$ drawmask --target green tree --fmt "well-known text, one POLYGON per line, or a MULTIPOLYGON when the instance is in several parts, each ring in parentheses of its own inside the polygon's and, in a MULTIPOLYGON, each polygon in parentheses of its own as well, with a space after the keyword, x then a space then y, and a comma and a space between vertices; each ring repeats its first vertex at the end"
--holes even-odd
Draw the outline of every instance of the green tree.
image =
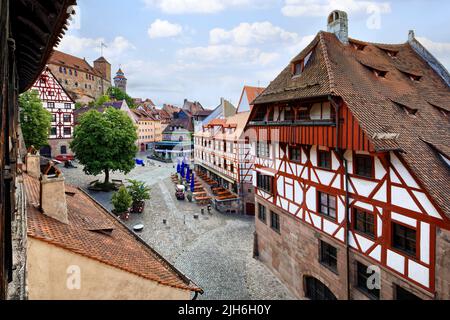
POLYGON ((107 92, 107 93, 111 99, 118 101, 126 100, 127 103, 130 108, 134 108, 135 106, 132 98, 128 94, 124 92, 120 89, 116 87, 110 87, 107 92))
POLYGON ((104 113, 100 113, 96 110, 92 110, 81 116, 79 124, 75 129, 74 134, 74 138, 70 146, 79 162, 84 166, 84 173, 92 175, 98 175, 103 172, 105 173, 105 185, 109 185, 110 172, 119 171, 125 174, 129 173, 135 166, 134 159, 138 150, 136 144, 137 138, 136 128, 131 120, 125 112, 108 107, 104 113))
POLYGON ((48 140, 52 117, 50 112, 45 109, 39 97, 39 94, 37 90, 32 90, 19 95, 20 115, 20 123, 25 143, 27 147, 33 146, 38 150, 48 144, 48 140))
POLYGON ((117 192, 113 194, 111 202, 113 204, 114 210, 116 214, 123 213, 129 210, 132 204, 132 198, 125 187, 123 185, 117 192))
POLYGON ((95 102, 95 106, 99 107, 108 102, 110 102, 110 97, 107 95, 102 95, 104 96, 100 96, 95 102))
POLYGON ((146 200, 150 200, 150 194, 151 188, 147 186, 144 182, 139 181, 129 179, 131 180, 126 180, 130 183, 127 187, 127 189, 129 193, 133 199, 133 203, 136 204, 146 200))

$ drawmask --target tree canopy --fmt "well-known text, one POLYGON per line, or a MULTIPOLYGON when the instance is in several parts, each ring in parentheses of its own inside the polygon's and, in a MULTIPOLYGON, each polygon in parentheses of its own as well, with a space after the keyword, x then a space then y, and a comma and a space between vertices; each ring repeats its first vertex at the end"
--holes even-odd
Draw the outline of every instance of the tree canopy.
POLYGON ((20 123, 25 143, 27 147, 33 146, 38 150, 47 145, 48 143, 48 139, 51 126, 51 121, 52 117, 50 112, 45 109, 39 97, 39 94, 37 90, 32 90, 19 95, 20 115, 20 123))
POLYGON ((136 128, 131 120, 125 112, 108 107, 104 113, 100 113, 96 110, 92 110, 81 116, 79 124, 75 129, 73 142, 71 144, 71 148, 74 152, 76 157, 84 167, 84 173, 91 175, 98 175, 105 172, 105 184, 109 184, 109 176, 110 172, 119 171, 128 174, 135 166, 135 157, 138 150, 136 144, 137 138, 136 128))
POLYGON ((127 103, 130 108, 134 108, 135 107, 133 99, 128 94, 124 92, 120 89, 116 87, 110 87, 107 92, 107 93, 111 99, 118 101, 126 100, 127 103))

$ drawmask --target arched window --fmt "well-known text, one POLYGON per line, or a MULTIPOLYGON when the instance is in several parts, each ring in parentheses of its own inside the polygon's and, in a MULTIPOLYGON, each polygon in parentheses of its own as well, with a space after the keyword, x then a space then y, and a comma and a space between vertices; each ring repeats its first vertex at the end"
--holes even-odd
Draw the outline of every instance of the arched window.
POLYGON ((327 286, 317 279, 313 277, 305 277, 305 295, 308 299, 313 300, 337 300, 336 296, 335 296, 327 286))

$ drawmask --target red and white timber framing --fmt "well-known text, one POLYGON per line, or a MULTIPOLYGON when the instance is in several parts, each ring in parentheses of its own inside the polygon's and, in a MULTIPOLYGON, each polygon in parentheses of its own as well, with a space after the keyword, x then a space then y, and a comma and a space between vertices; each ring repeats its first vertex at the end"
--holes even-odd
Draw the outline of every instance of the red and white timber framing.
POLYGON ((48 67, 42 73, 32 88, 32 90, 37 90, 44 107, 52 114, 52 131, 49 137, 51 139, 72 139, 75 125, 74 113, 75 109, 75 103, 56 78, 52 73, 48 67))
POLYGON ((253 126, 259 143, 267 143, 269 147, 269 158, 256 157, 256 142, 252 144, 252 153, 255 157, 255 169, 253 183, 256 189, 256 197, 267 201, 311 227, 333 237, 343 243, 348 243, 351 248, 403 278, 430 292, 434 292, 435 286, 436 236, 437 228, 450 229, 450 221, 436 205, 433 200, 418 181, 399 153, 395 152, 374 153, 374 147, 345 106, 340 110, 341 126, 341 133, 336 140, 336 126, 253 126), (417 256, 410 256, 392 247, 392 226, 394 222, 416 230, 417 234, 417 256), (358 208, 375 215, 375 238, 370 238, 354 230, 352 208, 358 208), (354 159, 356 154, 371 155, 374 160, 374 179, 363 178, 354 174, 354 159), (318 195, 319 191, 337 197, 336 211, 337 215, 336 219, 326 217, 318 213, 318 195), (272 194, 258 189, 256 176, 258 172, 263 175, 274 177, 272 194), (318 150, 332 151, 332 170, 323 169, 318 166, 318 150), (348 218, 346 207, 346 171, 342 156, 335 152, 336 141, 346 150, 343 156, 347 161, 349 205, 348 218), (292 163, 289 156, 289 146, 301 146, 301 161, 292 163), (351 226, 349 231, 347 225, 351 226))

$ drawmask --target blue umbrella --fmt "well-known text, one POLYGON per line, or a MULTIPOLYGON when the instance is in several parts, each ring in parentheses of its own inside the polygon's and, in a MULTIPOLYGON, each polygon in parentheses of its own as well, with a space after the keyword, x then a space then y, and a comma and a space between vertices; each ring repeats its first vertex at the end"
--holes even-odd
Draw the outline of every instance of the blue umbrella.
POLYGON ((181 171, 181 166, 179 162, 178 161, 177 168, 177 173, 179 174, 181 171))
POLYGON ((187 183, 190 183, 190 169, 191 168, 187 167, 186 180, 187 183))
POLYGON ((185 166, 184 160, 181 165, 180 172, 182 177, 184 178, 185 166))
POLYGON ((194 192, 195 188, 195 175, 196 174, 192 173, 191 180, 191 184, 190 186, 191 192, 194 192))

